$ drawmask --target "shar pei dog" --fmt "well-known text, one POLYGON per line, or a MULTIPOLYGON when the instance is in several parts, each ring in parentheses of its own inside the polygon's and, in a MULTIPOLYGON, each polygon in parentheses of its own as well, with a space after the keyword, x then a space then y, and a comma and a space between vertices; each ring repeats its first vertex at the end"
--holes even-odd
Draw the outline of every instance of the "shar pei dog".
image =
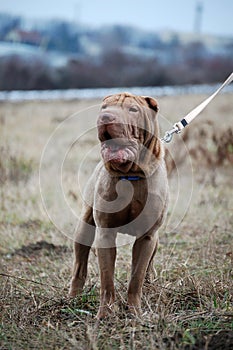
POLYGON ((100 306, 96 317, 100 319, 112 314, 115 301, 114 274, 118 233, 134 236, 132 255, 131 274, 127 294, 127 308, 131 314, 141 315, 141 300, 143 283, 153 272, 153 260, 158 244, 158 235, 157 231, 163 222, 166 214, 168 199, 168 185, 163 146, 159 137, 159 130, 157 118, 158 106, 156 100, 150 97, 137 96, 127 93, 122 93, 105 97, 101 107, 97 122, 98 137, 101 144, 101 153, 102 159, 95 169, 86 186, 83 208, 80 221, 77 227, 74 248, 75 258, 69 294, 72 298, 82 291, 87 275, 87 265, 90 248, 94 246, 97 252, 100 274, 101 289, 100 294, 100 306))

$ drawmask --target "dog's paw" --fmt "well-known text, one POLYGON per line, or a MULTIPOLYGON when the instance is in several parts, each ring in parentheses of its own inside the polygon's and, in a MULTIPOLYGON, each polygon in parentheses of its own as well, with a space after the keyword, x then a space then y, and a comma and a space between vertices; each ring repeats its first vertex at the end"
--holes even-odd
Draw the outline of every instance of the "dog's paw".
POLYGON ((80 285, 78 284, 80 283, 74 283, 72 282, 70 286, 69 292, 68 293, 68 297, 70 298, 74 298, 78 295, 82 293, 83 288, 83 284, 82 286, 80 285))
POLYGON ((68 293, 68 298, 75 298, 77 296, 78 292, 75 290, 71 288, 70 289, 68 293))
POLYGON ((133 316, 139 316, 143 313, 142 312, 140 307, 136 307, 131 305, 127 305, 126 308, 127 314, 133 316))
POLYGON ((72 280, 70 284, 69 293, 68 291, 68 296, 71 298, 75 298, 77 295, 82 293, 83 289, 84 282, 83 284, 82 280, 81 282, 76 280, 74 281, 72 280))
POLYGON ((101 306, 99 307, 98 312, 96 317, 99 321, 100 320, 106 319, 111 317, 111 318, 115 316, 115 312, 116 312, 114 304, 110 305, 101 306))

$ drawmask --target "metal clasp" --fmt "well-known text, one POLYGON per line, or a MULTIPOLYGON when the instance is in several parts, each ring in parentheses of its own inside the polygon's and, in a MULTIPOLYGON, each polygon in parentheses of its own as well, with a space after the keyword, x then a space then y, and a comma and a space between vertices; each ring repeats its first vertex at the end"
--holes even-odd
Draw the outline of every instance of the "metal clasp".
POLYGON ((175 124, 171 130, 167 131, 166 130, 164 137, 160 140, 166 143, 170 143, 173 137, 173 134, 176 133, 180 133, 181 131, 176 124, 175 124))

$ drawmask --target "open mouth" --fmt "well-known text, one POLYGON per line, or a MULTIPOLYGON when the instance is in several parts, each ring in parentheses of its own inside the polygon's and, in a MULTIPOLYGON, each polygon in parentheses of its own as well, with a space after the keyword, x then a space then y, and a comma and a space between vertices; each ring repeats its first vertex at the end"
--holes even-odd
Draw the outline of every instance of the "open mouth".
POLYGON ((128 168, 135 161, 137 154, 138 145, 136 140, 133 136, 129 138, 124 135, 124 126, 116 123, 111 124, 99 125, 98 130, 98 135, 101 142, 101 154, 103 159, 105 163, 109 163, 115 168, 128 168))
POLYGON ((113 139, 112 138, 108 131, 107 130, 103 133, 102 138, 105 142, 106 141, 113 139))
POLYGON ((109 139, 103 142, 102 141, 101 150, 102 156, 105 162, 108 162, 122 164, 129 162, 132 162, 135 158, 135 152, 134 147, 127 141, 129 140, 121 139, 109 139))

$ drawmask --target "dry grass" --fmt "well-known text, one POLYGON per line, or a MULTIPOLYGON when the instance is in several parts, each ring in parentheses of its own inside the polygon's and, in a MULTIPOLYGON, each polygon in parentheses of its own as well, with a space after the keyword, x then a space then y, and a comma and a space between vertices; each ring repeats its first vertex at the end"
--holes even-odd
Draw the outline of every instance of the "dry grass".
MULTIPOLYGON (((178 226, 160 233, 160 247, 156 257, 157 276, 153 283, 144 286, 143 301, 143 319, 133 319, 128 316, 125 309, 127 282, 130 272, 130 263, 131 246, 118 247, 118 257, 116 269, 116 280, 117 298, 115 315, 102 322, 97 322, 95 318, 99 302, 99 279, 96 257, 91 253, 88 278, 83 295, 71 301, 66 297, 72 261, 72 242, 56 230, 45 214, 41 202, 38 181, 38 169, 42 151, 48 137, 57 125, 69 115, 99 101, 48 102, 44 103, 34 102, 14 104, 4 103, 0 104, 0 178, 0 254, 1 266, 0 277, 1 283, 0 312, 0 349, 161 349, 231 349, 233 345, 233 247, 232 243, 233 223, 232 168, 232 135, 232 118, 233 112, 232 95, 224 94, 217 98, 200 118, 206 123, 201 126, 190 126, 186 141, 193 159, 193 191, 188 211, 178 226)), ((93 134, 87 133, 74 148, 79 151, 71 154, 65 169, 66 184, 65 190, 72 206, 79 205, 79 195, 77 187, 72 185, 74 168, 73 161, 80 161, 80 155, 96 143, 93 134)), ((163 97, 160 102, 162 114, 177 120, 203 99, 203 96, 163 97)), ((181 197, 186 195, 190 173, 186 162, 182 158, 180 171, 181 197)), ((90 153, 90 163, 84 164, 84 181, 99 156, 90 153)), ((171 174, 171 206, 175 200, 177 171, 171 174)), ((94 117, 89 113, 84 120, 80 118, 81 127, 92 123, 94 117)), ((66 129, 60 143, 67 144, 69 133, 66 129)), ((182 200, 186 205, 187 197, 182 200)), ((177 214, 180 208, 175 206, 177 214)))

